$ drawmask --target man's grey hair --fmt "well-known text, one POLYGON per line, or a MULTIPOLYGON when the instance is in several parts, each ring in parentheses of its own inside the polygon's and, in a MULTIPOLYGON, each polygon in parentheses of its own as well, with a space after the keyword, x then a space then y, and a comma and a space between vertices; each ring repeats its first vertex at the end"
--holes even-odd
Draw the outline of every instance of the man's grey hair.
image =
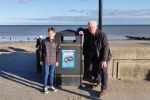
POLYGON ((96 24, 94 25, 97 26, 97 22, 95 21, 90 21, 89 20, 88 25, 92 23, 96 24))

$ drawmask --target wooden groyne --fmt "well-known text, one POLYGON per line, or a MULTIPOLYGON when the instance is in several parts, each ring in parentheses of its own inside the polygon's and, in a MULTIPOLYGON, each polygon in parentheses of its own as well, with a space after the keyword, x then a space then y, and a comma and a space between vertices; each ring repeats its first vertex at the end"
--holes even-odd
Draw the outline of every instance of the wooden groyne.
POLYGON ((126 35, 124 36, 131 40, 150 40, 150 37, 141 37, 137 36, 139 37, 134 36, 130 36, 126 35))

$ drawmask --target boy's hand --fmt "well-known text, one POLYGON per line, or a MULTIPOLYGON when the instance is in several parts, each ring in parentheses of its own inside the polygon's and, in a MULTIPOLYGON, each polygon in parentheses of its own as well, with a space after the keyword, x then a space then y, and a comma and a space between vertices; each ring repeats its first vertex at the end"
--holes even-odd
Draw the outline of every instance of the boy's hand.
POLYGON ((55 65, 57 67, 59 64, 57 61, 55 65))

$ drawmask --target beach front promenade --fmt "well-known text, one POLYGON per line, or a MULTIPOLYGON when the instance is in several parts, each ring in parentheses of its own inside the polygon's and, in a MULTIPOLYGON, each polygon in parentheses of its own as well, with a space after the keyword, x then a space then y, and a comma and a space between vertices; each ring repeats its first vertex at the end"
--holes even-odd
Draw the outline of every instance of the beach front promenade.
MULTIPOLYGON (((42 74, 36 74, 36 57, 35 50, 36 50, 35 46, 36 42, 6 42, 8 43, 1 42, 0 45, 0 100, 98 100, 99 91, 91 90, 90 88, 92 83, 86 80, 88 79, 83 80, 83 87, 79 88, 76 86, 63 86, 62 88, 58 88, 58 92, 54 93, 49 91, 49 94, 42 94, 43 78, 42 74)), ((150 100, 150 79, 149 81, 150 73, 150 52, 149 54, 150 48, 150 41, 126 41, 120 40, 122 41, 109 41, 109 42, 113 57, 109 65, 109 73, 108 90, 108 94, 104 100, 150 100), (143 73, 140 72, 143 71, 143 73)))

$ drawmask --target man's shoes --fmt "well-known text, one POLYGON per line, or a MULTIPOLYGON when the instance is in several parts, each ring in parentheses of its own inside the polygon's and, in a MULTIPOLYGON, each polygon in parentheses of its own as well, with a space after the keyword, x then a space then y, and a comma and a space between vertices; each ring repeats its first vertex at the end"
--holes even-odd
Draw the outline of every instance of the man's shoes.
POLYGON ((43 87, 43 93, 47 94, 48 92, 48 90, 46 86, 44 89, 43 87))
POLYGON ((101 83, 96 84, 98 85, 92 87, 92 90, 96 90, 101 88, 101 83))
POLYGON ((57 88, 56 90, 54 87, 48 89, 53 92, 57 92, 57 88))
POLYGON ((102 90, 99 95, 100 100, 101 99, 105 97, 106 95, 106 90, 102 90))

